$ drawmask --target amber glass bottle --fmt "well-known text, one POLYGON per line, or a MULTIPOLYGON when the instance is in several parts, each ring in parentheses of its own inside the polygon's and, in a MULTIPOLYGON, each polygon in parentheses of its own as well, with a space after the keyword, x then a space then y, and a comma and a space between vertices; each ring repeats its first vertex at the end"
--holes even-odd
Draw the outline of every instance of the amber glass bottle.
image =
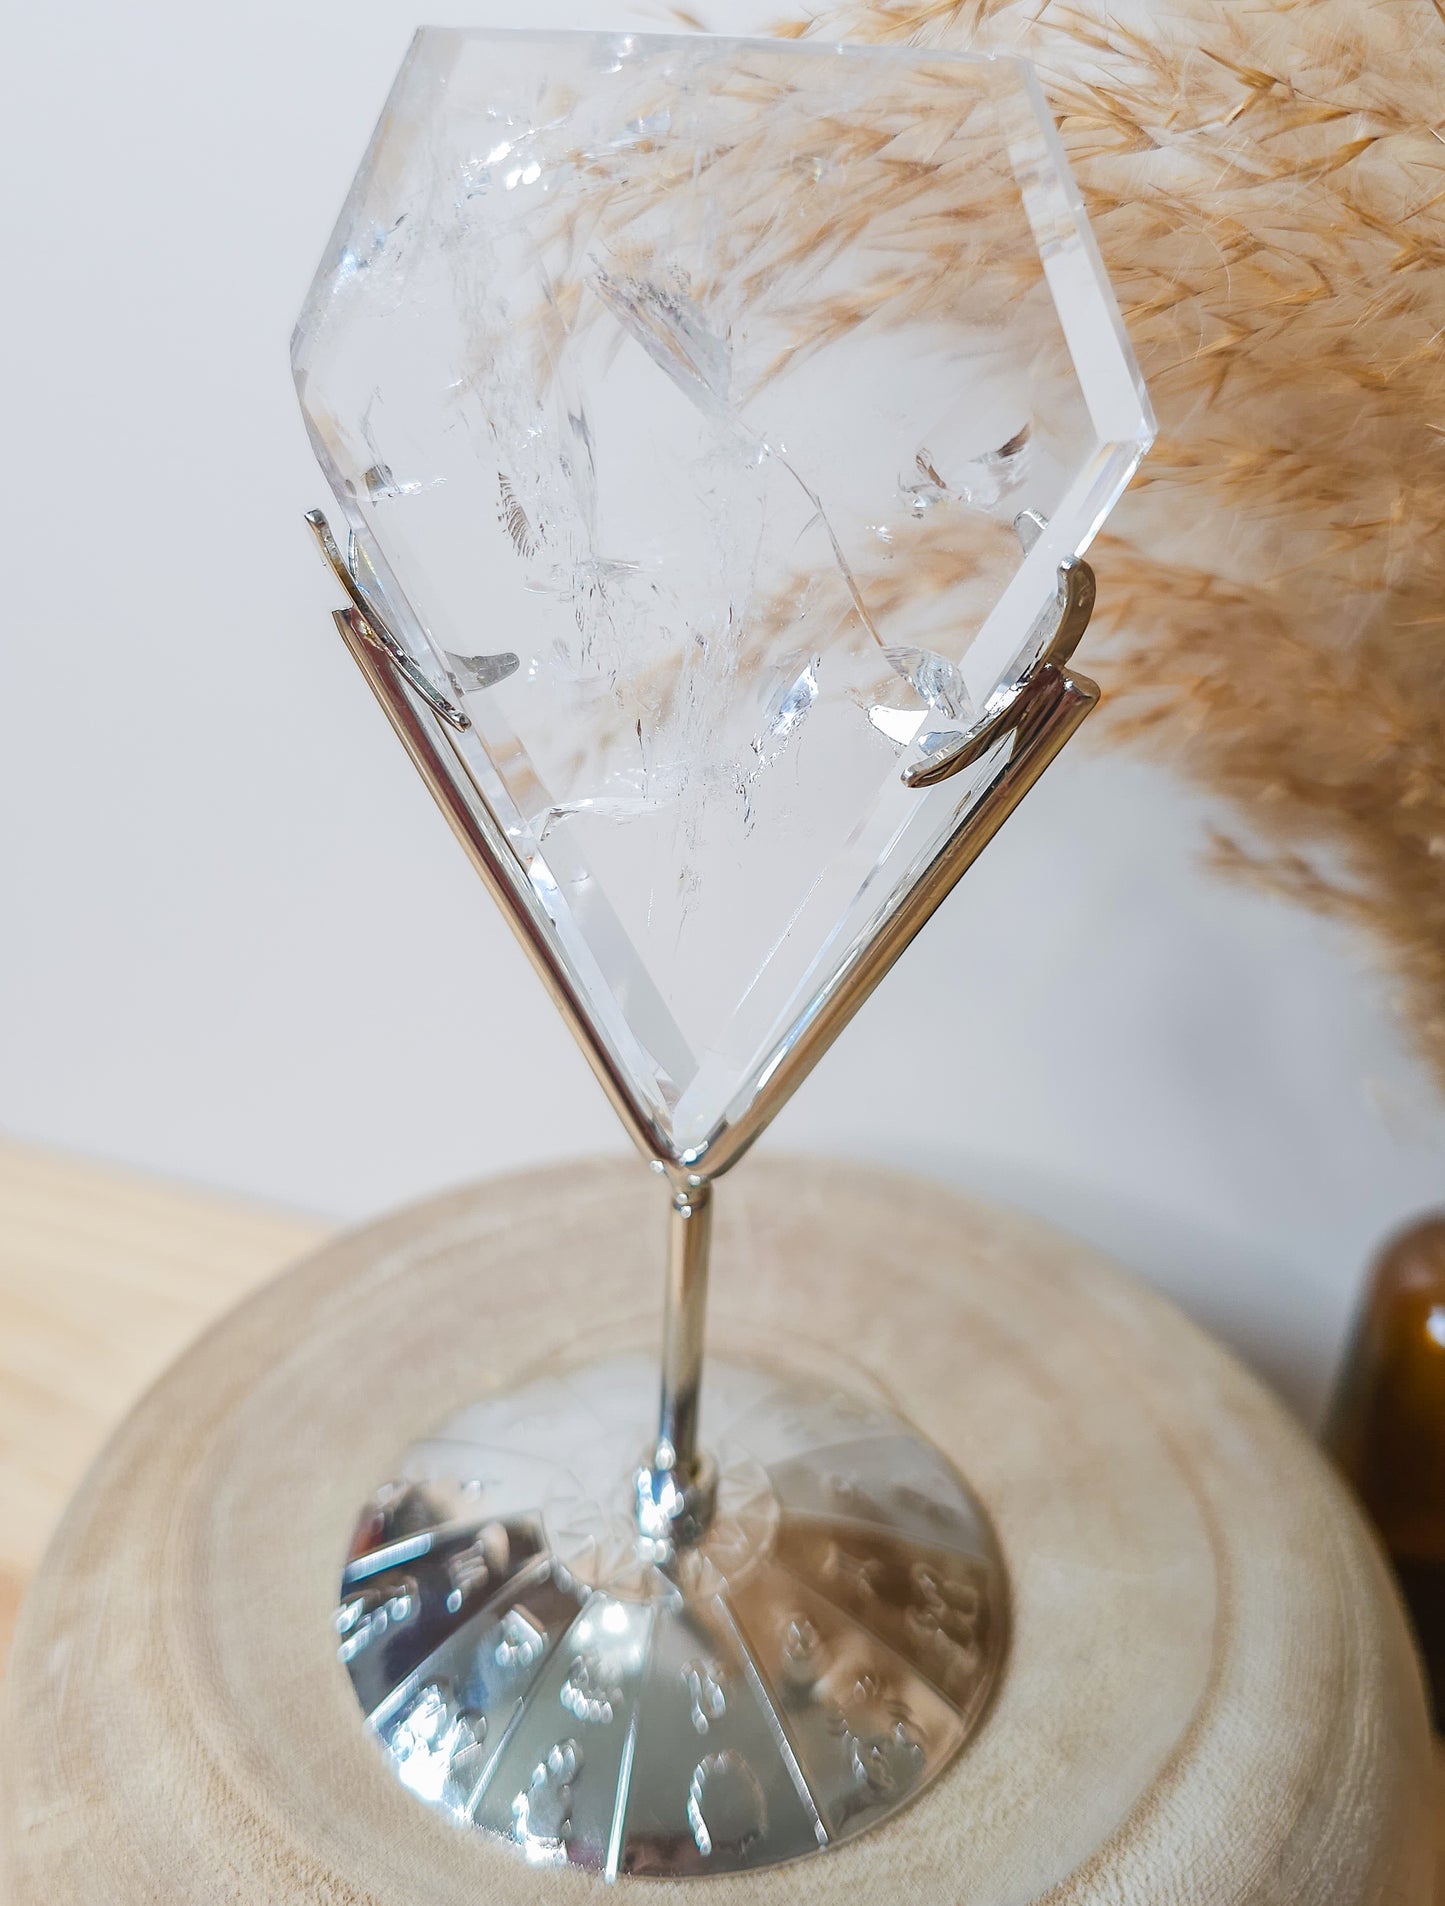
POLYGON ((1399 1578, 1418 1633, 1431 1686, 1437 1730, 1445 1727, 1445 1214, 1420 1221, 1391 1241, 1373 1267, 1336 1391, 1325 1440, 1378 1527, 1399 1578))

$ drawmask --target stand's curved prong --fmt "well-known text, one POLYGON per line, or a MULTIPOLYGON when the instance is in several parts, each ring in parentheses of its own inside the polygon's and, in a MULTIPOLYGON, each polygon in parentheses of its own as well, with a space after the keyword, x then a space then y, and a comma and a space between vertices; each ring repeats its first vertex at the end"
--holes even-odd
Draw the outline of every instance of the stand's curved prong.
POLYGON ((1031 700, 1046 672, 1061 668, 1072 655, 1088 625, 1096 599, 1096 581, 1090 565, 1081 558, 1070 557, 1059 566, 1058 618, 1048 641, 1018 683, 998 693, 991 708, 950 747, 912 762, 901 771, 904 783, 911 789, 928 790, 975 764, 1026 718, 1031 700))
POLYGON ((431 711, 460 733, 473 726, 466 712, 441 693, 418 666, 364 595, 350 565, 343 556, 323 512, 314 508, 306 513, 306 521, 313 533, 324 557, 348 596, 359 625, 357 632, 374 648, 381 652, 431 711))
POLYGON ((1097 592, 1095 575, 1089 563, 1080 557, 1069 557, 1059 567, 1060 614, 1054 633, 1042 654, 1038 666, 1061 666, 1071 658, 1088 626, 1094 610, 1097 592))

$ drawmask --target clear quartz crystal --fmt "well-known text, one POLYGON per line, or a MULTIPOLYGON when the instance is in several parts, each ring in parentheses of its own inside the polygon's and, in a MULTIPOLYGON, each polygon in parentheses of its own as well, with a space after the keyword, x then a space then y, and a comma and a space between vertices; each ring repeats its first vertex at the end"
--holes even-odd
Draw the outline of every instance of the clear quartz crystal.
POLYGON ((1022 61, 904 49, 663 36, 425 29, 403 67, 297 324, 292 363, 312 441, 344 513, 365 589, 418 664, 473 722, 451 742, 505 834, 606 1042, 682 1157, 746 1104, 851 951, 874 930, 991 773, 991 762, 925 793, 905 787, 899 768, 960 730, 1028 664, 1048 627, 1059 561, 1085 549, 1150 443, 1153 419, 1037 83, 1022 61), (1027 510, 1046 524, 1027 552, 1013 524, 1027 510))

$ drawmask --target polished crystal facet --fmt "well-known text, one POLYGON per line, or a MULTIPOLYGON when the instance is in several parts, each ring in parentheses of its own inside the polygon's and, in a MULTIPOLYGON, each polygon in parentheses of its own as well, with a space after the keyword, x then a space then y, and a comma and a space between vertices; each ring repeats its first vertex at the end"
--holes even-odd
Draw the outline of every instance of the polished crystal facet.
POLYGON ((365 591, 429 680, 471 718, 452 746, 503 830, 607 1046, 681 1157, 750 1100, 852 951, 872 934, 990 773, 990 761, 925 793, 905 786, 899 771, 966 730, 1033 658, 1051 620, 1059 562, 1085 549, 1149 443, 1153 422, 1037 85, 1021 62, 923 51, 679 37, 427 30, 413 44, 310 294, 293 341, 296 379, 315 446, 345 514, 365 591))

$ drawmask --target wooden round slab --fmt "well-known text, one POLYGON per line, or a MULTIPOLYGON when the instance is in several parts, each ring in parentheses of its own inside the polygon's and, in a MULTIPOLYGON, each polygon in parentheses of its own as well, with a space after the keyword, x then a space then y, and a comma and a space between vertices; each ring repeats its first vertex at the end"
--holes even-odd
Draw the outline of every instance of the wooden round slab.
MULTIPOLYGON (((826 1855, 755 1876, 684 1883, 689 1901, 987 1903, 1427 1905, 1429 1740, 1414 1657, 1385 1567, 1343 1489, 1261 1385, 1170 1307, 1068 1239, 916 1180, 835 1164, 754 1158, 719 1187, 712 1342, 869 1374, 965 1472, 993 1516, 1012 1578, 1012 1640, 999 1695, 979 1735, 939 1781, 890 1823, 826 1855)), ((327 1248, 236 1311, 173 1368, 115 1436, 74 1502, 23 1610, 0 1712, 0 1897, 11 1906, 320 1902, 335 1906, 479 1906, 600 1896, 602 1883, 573 1871, 542 1870, 430 1813, 398 1787, 366 1732, 336 1651, 332 1619, 341 1561, 358 1507, 413 1439, 455 1409, 552 1361, 657 1338, 663 1187, 622 1161, 506 1178, 403 1213, 327 1248)), ((684 1888, 635 1880, 659 1901, 684 1888)))

